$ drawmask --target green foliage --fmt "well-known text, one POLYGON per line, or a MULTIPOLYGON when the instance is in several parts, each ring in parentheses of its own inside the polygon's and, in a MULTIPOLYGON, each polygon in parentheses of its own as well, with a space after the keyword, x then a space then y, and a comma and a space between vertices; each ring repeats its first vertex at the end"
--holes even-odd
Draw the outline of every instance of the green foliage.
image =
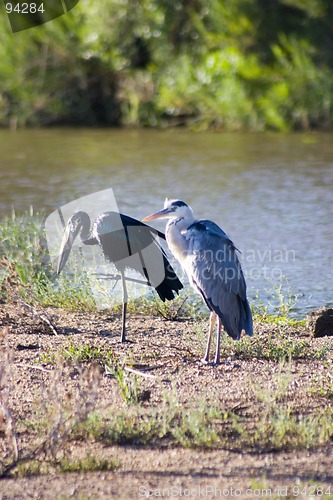
POLYGON ((59 473, 79 472, 112 471, 116 470, 119 466, 118 462, 114 460, 109 460, 101 458, 97 458, 89 455, 87 457, 74 459, 64 458, 59 461, 55 459, 46 461, 36 460, 32 460, 18 464, 14 476, 19 477, 50 474, 52 472, 56 471, 59 473))
POLYGON ((290 408, 272 403, 258 420, 252 432, 244 430, 240 433, 242 438, 246 441, 248 446, 263 450, 272 451, 296 449, 308 449, 329 442, 333 435, 332 412, 331 407, 317 415, 301 415, 293 414, 290 408))
POLYGON ((201 128, 206 128, 211 125, 236 129, 244 127, 251 128, 251 119, 253 108, 250 97, 242 81, 245 72, 250 81, 253 77, 252 70, 255 74, 258 69, 253 61, 252 67, 245 70, 245 60, 239 51, 233 48, 229 49, 211 52, 203 58, 202 63, 195 67, 188 56, 182 56, 179 60, 175 60, 174 64, 169 66, 167 75, 161 79, 159 94, 160 98, 158 104, 162 112, 172 115, 193 115, 200 123, 201 128))
POLYGON ((3 220, 0 225, 0 276, 1 294, 6 298, 10 297, 15 301, 22 298, 28 303, 39 303, 45 306, 49 305, 74 309, 93 309, 95 305, 91 292, 88 277, 80 270, 70 276, 63 274, 56 277, 50 263, 42 222, 43 218, 42 214, 35 214, 32 207, 28 213, 18 216, 13 212, 12 216, 3 220))
POLYGON ((281 78, 284 82, 288 82, 288 93, 284 92, 284 103, 282 97, 280 97, 280 107, 283 114, 287 120, 294 124, 294 128, 306 129, 328 123, 330 118, 333 85, 332 74, 331 70, 327 68, 318 66, 315 59, 315 49, 306 40, 281 36, 279 44, 272 47, 275 58, 279 67, 281 78))
POLYGON ((199 128, 213 127, 234 130, 245 129, 256 130, 271 129, 282 130, 332 126, 332 112, 333 80, 332 73, 333 59, 330 43, 333 33, 333 13, 326 0, 281 0, 274 2, 263 0, 195 0, 171 2, 164 0, 145 0, 139 3, 132 0, 81 0, 77 6, 65 15, 40 27, 12 34, 5 14, 0 17, 0 124, 11 126, 60 123, 95 125, 134 125, 153 126, 184 123, 199 128))
MULTIPOLYGON (((0 257, 6 256, 8 262, 15 263, 15 267, 18 277, 24 285, 29 283, 33 277, 39 275, 42 271, 42 263, 44 259, 44 253, 41 239, 42 235, 40 230, 42 218, 40 214, 34 214, 32 207, 30 211, 22 216, 16 216, 14 211, 11 217, 5 218, 0 225, 0 257)), ((5 272, 5 264, 3 267, 5 272)))
POLYGON ((252 306, 252 311, 254 315, 258 315, 262 321, 269 322, 288 323, 292 326, 301 326, 289 316, 297 304, 299 296, 291 288, 287 277, 281 277, 278 282, 271 281, 271 287, 265 289, 268 299, 264 305, 262 298, 259 295, 258 291, 256 292, 252 306), (274 316, 268 312, 270 311, 274 312, 274 316))
POLYGON ((222 444, 214 423, 224 422, 228 417, 227 413, 223 414, 217 405, 206 408, 205 401, 191 401, 189 405, 183 406, 174 390, 170 395, 164 396, 162 406, 158 409, 148 408, 147 410, 138 405, 129 407, 126 412, 122 410, 110 413, 107 418, 100 416, 96 413, 89 416, 86 423, 81 428, 81 432, 87 431, 89 436, 110 444, 132 444, 151 445, 155 444, 162 445, 172 444, 189 448, 212 448, 222 444))
POLYGON ((291 365, 287 366, 281 363, 279 371, 275 378, 275 389, 264 389, 261 387, 254 387, 254 391, 256 395, 257 402, 262 405, 262 409, 256 420, 254 427, 249 431, 244 425, 240 424, 238 426, 240 437, 246 441, 248 445, 262 449, 271 450, 306 449, 311 447, 320 445, 330 439, 333 434, 332 408, 328 408, 317 413, 311 414, 299 414, 291 410, 288 404, 288 397, 287 393, 291 379, 291 365))

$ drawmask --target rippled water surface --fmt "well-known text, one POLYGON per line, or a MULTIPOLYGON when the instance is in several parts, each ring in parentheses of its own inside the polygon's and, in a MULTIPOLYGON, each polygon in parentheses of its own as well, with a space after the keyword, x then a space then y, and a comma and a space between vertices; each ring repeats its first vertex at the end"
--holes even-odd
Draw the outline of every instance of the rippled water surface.
MULTIPOLYGON (((243 267, 246 272, 250 298, 258 293, 266 303, 269 299, 269 289, 281 283, 281 276, 287 277, 289 286, 283 278, 284 293, 288 296, 288 290, 299 295, 295 309, 300 317, 309 310, 333 303, 333 136, 329 134, 237 134, 195 133, 181 130, 163 131, 130 131, 50 129, 12 132, 0 130, 0 217, 10 214, 13 206, 18 213, 27 210, 30 205, 47 213, 76 198, 107 188, 112 188, 120 210, 129 215, 140 218, 162 207, 165 197, 180 198, 190 204, 198 218, 211 218, 223 228, 242 252, 243 267)), ((155 226, 163 229, 164 225, 162 221, 155 226)))

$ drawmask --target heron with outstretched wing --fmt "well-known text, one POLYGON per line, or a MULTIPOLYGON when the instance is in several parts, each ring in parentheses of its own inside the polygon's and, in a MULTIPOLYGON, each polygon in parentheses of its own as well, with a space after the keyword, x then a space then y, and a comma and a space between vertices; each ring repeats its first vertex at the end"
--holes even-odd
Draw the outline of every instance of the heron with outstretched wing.
POLYGON ((57 270, 58 274, 62 271, 69 257, 75 238, 80 234, 81 241, 86 245, 99 245, 106 260, 114 264, 121 276, 123 291, 122 331, 121 336, 121 342, 126 342, 126 312, 128 296, 127 291, 125 270, 130 267, 142 275, 147 285, 154 288, 162 301, 173 299, 183 287, 160 244, 158 239, 165 239, 165 234, 131 217, 117 212, 109 211, 98 216, 91 227, 91 221, 89 215, 83 211, 77 211, 69 219, 66 225, 60 248, 57 270), (149 256, 149 265, 147 265, 147 251, 149 256), (128 260, 132 256, 138 256, 138 258, 128 260))

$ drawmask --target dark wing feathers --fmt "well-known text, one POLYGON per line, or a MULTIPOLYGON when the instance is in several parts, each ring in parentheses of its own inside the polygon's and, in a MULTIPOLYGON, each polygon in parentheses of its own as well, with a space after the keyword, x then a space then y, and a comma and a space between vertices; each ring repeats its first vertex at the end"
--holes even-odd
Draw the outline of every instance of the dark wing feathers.
POLYGON ((155 287, 155 289, 159 296, 162 301, 168 300, 172 300, 175 296, 174 292, 178 293, 183 287, 174 270, 165 255, 163 255, 163 260, 165 275, 165 277, 161 283, 155 287))
POLYGON ((116 267, 121 266, 121 261, 132 255, 138 255, 139 259, 132 260, 128 267, 130 267, 143 274, 148 284, 154 288, 157 292, 162 301, 168 300, 172 300, 175 296, 174 292, 178 293, 183 287, 174 270, 168 260, 164 251, 155 236, 165 239, 165 235, 159 231, 141 222, 126 215, 113 212, 106 212, 96 219, 94 226, 104 254, 108 260, 112 261, 116 267), (121 229, 113 230, 111 229, 119 226, 119 215, 121 219, 121 229))
POLYGON ((193 284, 202 295, 208 307, 220 317, 225 329, 230 336, 235 339, 239 338, 243 328, 248 335, 252 335, 252 316, 246 296, 246 285, 243 273, 237 255, 237 249, 221 228, 211 221, 202 220, 194 223, 190 226, 184 235, 189 242, 189 250, 185 266, 188 274, 193 284))
POLYGON ((105 257, 119 269, 124 269, 122 262, 131 256, 139 256, 128 261, 133 267, 143 275, 149 285, 154 287, 162 301, 171 300, 175 297, 174 292, 178 293, 183 287, 168 259, 156 236, 165 240, 165 234, 129 216, 113 211, 106 212, 97 217, 93 225, 92 232, 89 232, 90 222, 89 216, 85 212, 79 211, 72 216, 68 221, 61 246, 61 257, 58 264, 58 273, 62 270, 69 256, 74 239, 83 227, 82 221, 86 220, 87 227, 81 233, 82 242, 86 245, 99 245, 105 257), (77 227, 70 230, 75 221, 77 227), (67 243, 69 234, 70 239, 67 243))
POLYGON ((155 232, 160 238, 165 240, 166 238, 164 233, 156 229, 155 229, 140 221, 124 214, 119 213, 118 216, 120 215, 121 220, 124 227, 129 226, 135 226, 146 227, 155 232))

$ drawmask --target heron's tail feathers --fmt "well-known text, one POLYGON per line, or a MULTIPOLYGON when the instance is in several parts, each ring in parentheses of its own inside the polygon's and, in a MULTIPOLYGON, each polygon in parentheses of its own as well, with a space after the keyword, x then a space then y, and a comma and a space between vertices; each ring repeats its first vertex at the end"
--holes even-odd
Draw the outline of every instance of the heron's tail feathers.
POLYGON ((213 300, 204 298, 209 308, 217 314, 221 320, 224 329, 229 336, 235 340, 239 340, 243 329, 247 335, 252 336, 253 332, 253 323, 251 310, 247 299, 242 299, 237 295, 225 295, 224 298, 219 306, 214 305, 212 301, 213 300))
POLYGON ((251 310, 247 299, 245 297, 245 300, 243 300, 243 308, 244 312, 243 323, 243 328, 244 330, 247 335, 252 336, 253 334, 253 322, 251 310))

